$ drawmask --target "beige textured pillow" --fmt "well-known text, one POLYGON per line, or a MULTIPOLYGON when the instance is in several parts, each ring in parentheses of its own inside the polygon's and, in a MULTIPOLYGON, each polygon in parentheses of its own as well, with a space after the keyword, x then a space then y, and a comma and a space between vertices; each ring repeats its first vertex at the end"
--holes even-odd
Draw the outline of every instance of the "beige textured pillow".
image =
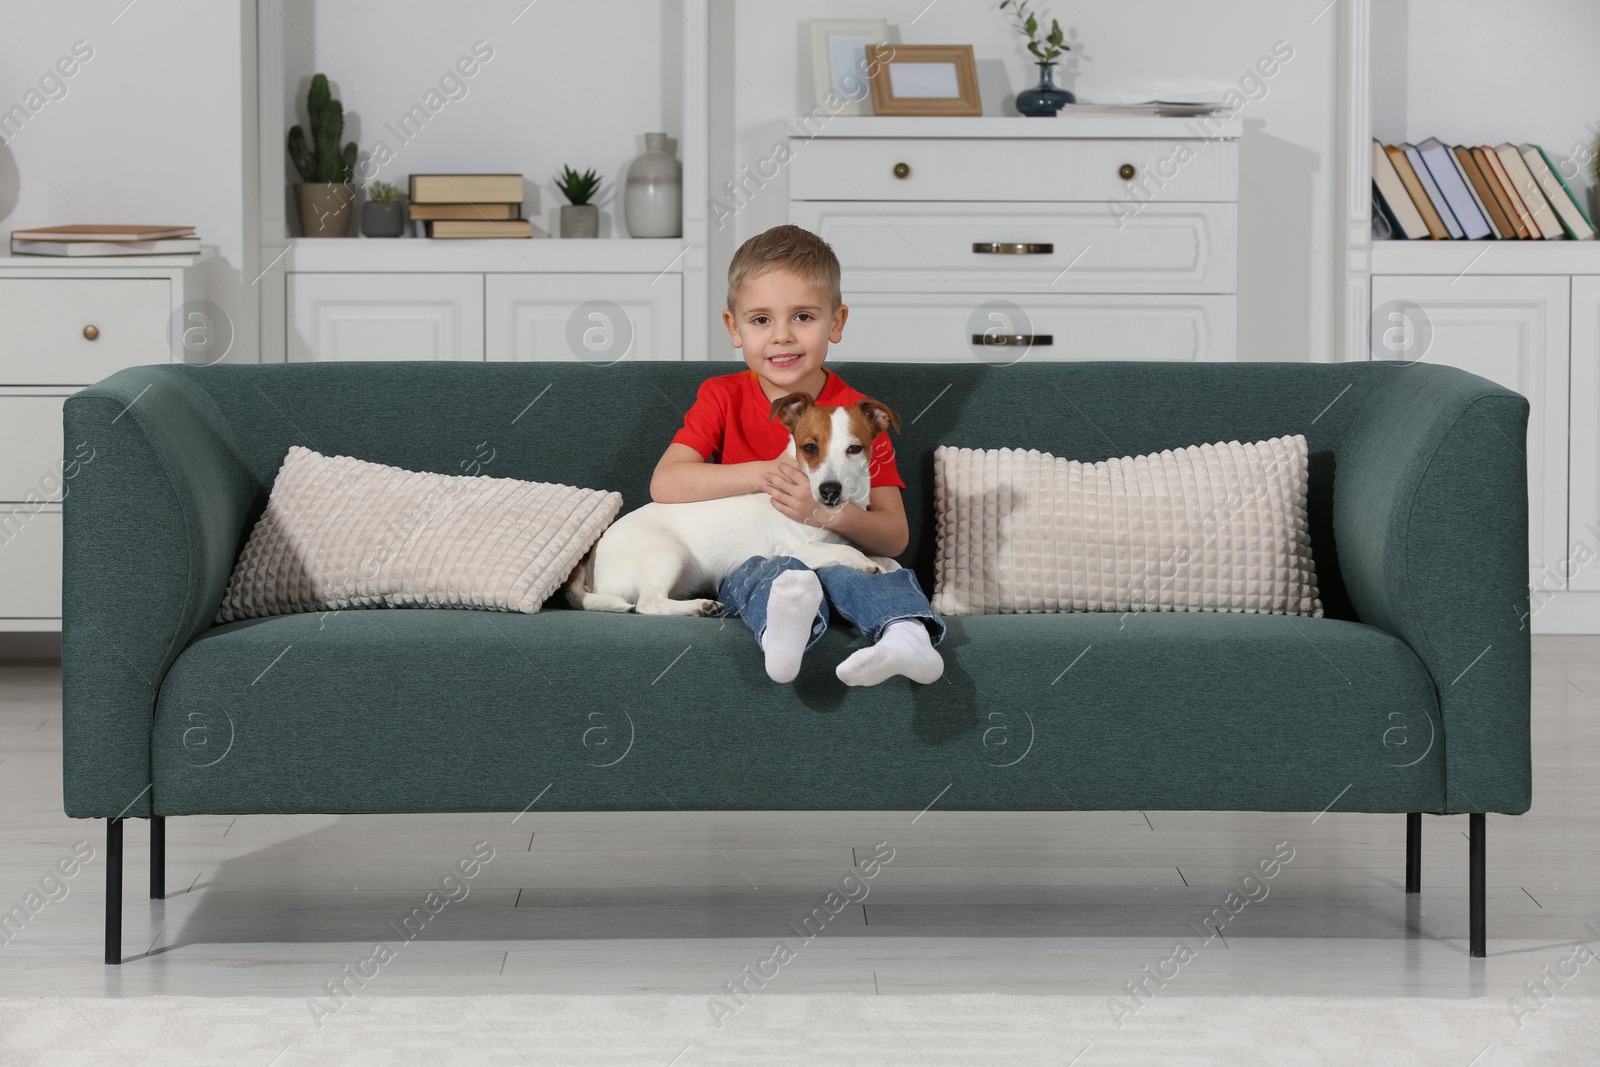
POLYGON ((619 493, 513 479, 423 473, 343 456, 330 457, 293 445, 274 481, 268 504, 237 561, 215 623, 298 612, 381 607, 471 608, 535 613, 617 514, 623 501, 619 493))
POLYGON ((1322 616, 1307 526, 1307 444, 1302 434, 1247 444, 1229 441, 1091 463, 1061 459, 1036 450, 936 448, 934 465, 937 535, 934 610, 944 615, 1086 611, 1224 611, 1322 616))

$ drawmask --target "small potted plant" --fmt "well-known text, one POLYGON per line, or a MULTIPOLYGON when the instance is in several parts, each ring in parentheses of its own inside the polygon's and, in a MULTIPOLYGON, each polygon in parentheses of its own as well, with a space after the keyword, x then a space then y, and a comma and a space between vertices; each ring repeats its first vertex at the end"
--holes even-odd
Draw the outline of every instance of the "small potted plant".
POLYGON ((349 235, 356 192, 352 180, 357 150, 354 141, 339 147, 343 129, 342 103, 331 97, 327 77, 319 72, 312 77, 307 99, 310 138, 299 124, 292 127, 287 138, 288 154, 303 180, 295 188, 303 237, 345 237, 349 235))
POLYGON ((1015 29, 1026 39, 1028 51, 1034 56, 1040 71, 1039 85, 1016 95, 1015 102, 1018 111, 1025 116, 1044 117, 1054 116, 1064 105, 1076 102, 1073 93, 1058 88, 1054 82, 1054 68, 1057 57, 1071 49, 1057 20, 1052 18, 1049 32, 1041 37, 1039 19, 1031 9, 1028 0, 1001 0, 1001 11, 1010 11, 1015 21, 1015 29))
POLYGON ((594 170, 590 169, 580 174, 568 166, 564 166, 563 171, 556 179, 555 184, 571 203, 560 208, 559 234, 561 238, 576 237, 597 238, 599 230, 599 220, 598 207, 590 202, 601 184, 601 180, 594 170))
POLYGON ((362 209, 362 233, 369 238, 390 238, 402 236, 405 228, 401 191, 394 185, 378 180, 368 189, 367 200, 362 209))

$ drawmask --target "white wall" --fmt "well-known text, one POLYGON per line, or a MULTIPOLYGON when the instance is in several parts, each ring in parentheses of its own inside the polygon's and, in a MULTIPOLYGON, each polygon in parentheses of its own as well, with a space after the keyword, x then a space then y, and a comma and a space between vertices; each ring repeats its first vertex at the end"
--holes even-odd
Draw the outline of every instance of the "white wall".
POLYGON ((1434 136, 1451 144, 1539 143, 1558 164, 1570 159, 1575 164, 1567 171, 1589 196, 1596 183, 1592 167, 1586 164, 1600 135, 1600 65, 1594 53, 1600 45, 1600 5, 1593 0, 1476 0, 1469 6, 1457 0, 1379 0, 1375 3, 1373 34, 1373 135, 1386 143, 1415 142, 1434 136))
POLYGON ((256 360, 255 299, 247 271, 243 186, 248 169, 241 71, 245 60, 240 4, 215 0, 162 0, 128 5, 126 0, 92 0, 64 5, 2 0, 0 10, 0 111, 21 102, 80 40, 92 54, 60 88, 21 128, 0 128, 0 233, 30 227, 88 222, 193 224, 205 244, 218 246, 219 254, 206 268, 206 295, 233 318, 237 337, 230 359, 256 360))
MULTIPOLYGON (((1171 98, 1209 88, 1213 96, 1233 85, 1279 40, 1288 42, 1295 55, 1242 112, 1239 309, 1239 350, 1245 359, 1326 360, 1333 357, 1335 221, 1337 9, 1314 3, 1250 0, 1200 4, 1178 0, 1086 0, 1039 6, 1052 12, 1080 45, 1062 81, 1085 102, 1171 98)), ((807 19, 885 16, 903 44, 969 43, 975 46, 986 115, 1016 114, 1010 98, 1036 80, 1037 71, 996 3, 893 0, 866 11, 859 4, 797 0, 714 0, 714 39, 728 57, 712 56, 713 194, 742 167, 768 156, 783 134, 783 119, 814 106, 807 19), (731 138, 730 153, 718 158, 717 132, 731 138)), ((720 229, 714 220, 710 264, 713 294, 737 243, 787 219, 787 176, 782 174, 720 229)))

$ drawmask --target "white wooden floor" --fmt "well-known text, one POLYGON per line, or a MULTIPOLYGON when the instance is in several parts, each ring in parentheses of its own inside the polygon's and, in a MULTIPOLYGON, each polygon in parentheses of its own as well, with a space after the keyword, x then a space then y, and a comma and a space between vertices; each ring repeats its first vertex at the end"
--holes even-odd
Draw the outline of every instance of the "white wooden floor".
MULTIPOLYGON (((543 814, 302 817, 193 817, 168 820, 168 900, 147 900, 147 822, 126 824, 124 965, 101 963, 104 825, 62 815, 59 670, 45 666, 0 666, 0 912, 22 902, 56 861, 87 840, 96 857, 0 951, 0 995, 261 994, 312 998, 381 940, 400 946, 366 994, 716 992, 769 955, 780 937, 801 948, 766 992, 1006 992, 1116 995, 1185 940, 1197 954, 1166 987, 1183 995, 1276 993, 1293 995, 1520 996, 1584 940, 1600 946, 1600 719, 1600 637, 1535 637, 1535 803, 1530 815, 1488 819, 1489 959, 1467 958, 1467 817, 1424 818, 1424 894, 1403 895, 1403 817, 1352 814, 1102 813, 844 813, 543 814), (479 839, 496 849, 461 902, 449 904, 410 942, 395 929, 479 839), (881 840, 894 847, 894 859, 811 942, 793 931, 881 840), (1268 890, 1207 943, 1201 923, 1281 841, 1296 851, 1268 890)), ((1559 995, 1600 996, 1600 967, 1583 967, 1559 995)))

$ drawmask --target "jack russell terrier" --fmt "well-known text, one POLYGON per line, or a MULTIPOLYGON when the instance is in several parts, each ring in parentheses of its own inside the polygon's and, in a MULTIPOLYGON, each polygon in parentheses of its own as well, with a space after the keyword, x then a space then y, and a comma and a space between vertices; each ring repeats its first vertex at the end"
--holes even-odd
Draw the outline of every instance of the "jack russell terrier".
MULTIPOLYGON (((576 609, 656 615, 721 616, 726 608, 713 598, 727 577, 749 557, 790 555, 813 569, 839 564, 871 573, 885 573, 901 569, 892 558, 868 556, 829 528, 795 521, 777 510, 766 493, 756 492, 692 502, 648 503, 616 520, 579 564, 565 588, 566 600, 576 609)), ((900 417, 886 406, 868 397, 851 406, 817 406, 805 392, 794 392, 773 402, 773 413, 792 434, 784 455, 796 460, 809 480, 813 500, 830 511, 849 501, 866 510, 870 497, 870 458, 875 438, 889 428, 899 431, 900 417)))

